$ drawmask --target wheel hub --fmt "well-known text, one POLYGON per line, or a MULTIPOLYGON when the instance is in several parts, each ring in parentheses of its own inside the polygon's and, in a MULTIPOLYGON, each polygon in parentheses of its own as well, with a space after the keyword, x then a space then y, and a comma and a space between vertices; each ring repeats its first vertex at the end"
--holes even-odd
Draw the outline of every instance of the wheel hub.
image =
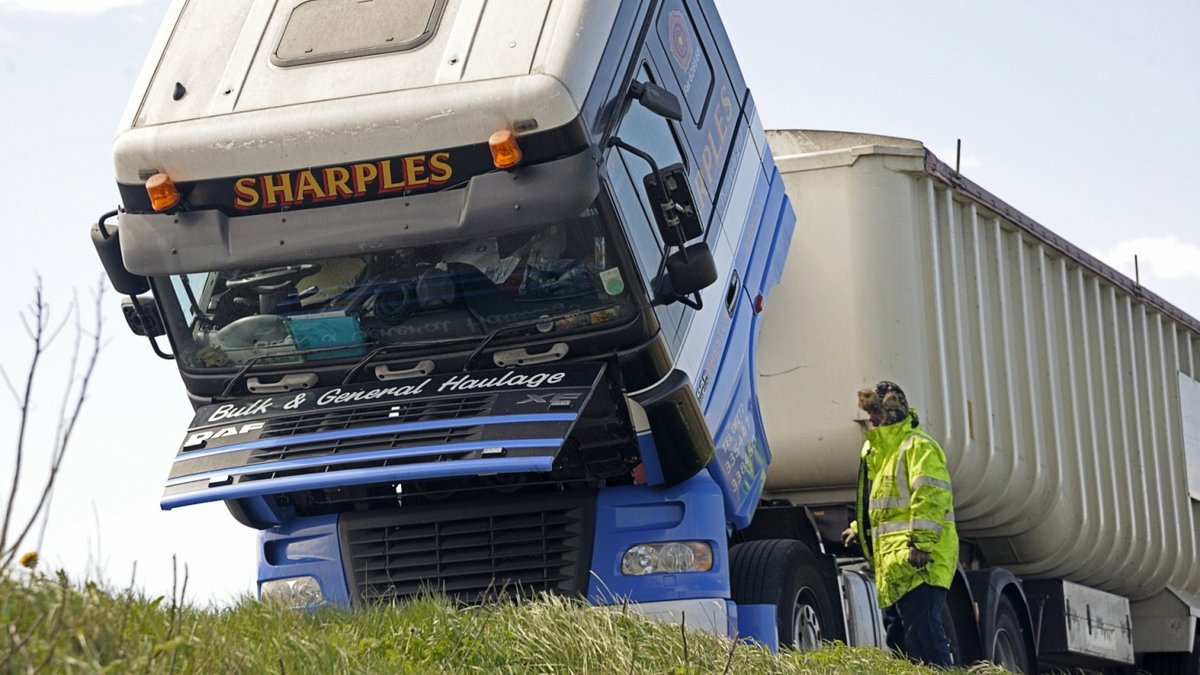
POLYGON ((793 631, 792 642, 799 650, 809 650, 818 648, 823 637, 815 600, 808 588, 801 590, 796 599, 793 610, 793 631))

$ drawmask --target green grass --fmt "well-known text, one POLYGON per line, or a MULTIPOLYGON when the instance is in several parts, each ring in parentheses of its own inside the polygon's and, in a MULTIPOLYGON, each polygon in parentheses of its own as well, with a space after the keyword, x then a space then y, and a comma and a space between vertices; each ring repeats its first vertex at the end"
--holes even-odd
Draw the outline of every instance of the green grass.
MULTIPOLYGON (((811 653, 773 655, 763 649, 722 638, 649 622, 620 608, 598 609, 576 601, 551 597, 465 608, 436 597, 356 613, 334 610, 305 613, 262 604, 248 598, 227 609, 180 606, 169 597, 148 598, 138 593, 70 583, 64 576, 0 574, 0 672, 101 673, 539 673, 744 673, 899 674, 932 672, 874 649, 833 646, 811 653)), ((976 666, 974 673, 1002 673, 999 669, 976 666)))

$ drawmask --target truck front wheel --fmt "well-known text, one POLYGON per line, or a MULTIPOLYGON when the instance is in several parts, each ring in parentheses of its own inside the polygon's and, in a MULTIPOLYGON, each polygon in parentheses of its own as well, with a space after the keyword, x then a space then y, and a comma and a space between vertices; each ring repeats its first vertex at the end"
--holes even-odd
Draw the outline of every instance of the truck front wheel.
POLYGON ((816 648, 824 641, 838 639, 837 617, 819 568, 819 559, 809 548, 799 542, 790 540, 756 540, 733 546, 730 551, 732 597, 737 604, 767 604, 775 606, 779 645, 784 648, 807 650, 816 648))

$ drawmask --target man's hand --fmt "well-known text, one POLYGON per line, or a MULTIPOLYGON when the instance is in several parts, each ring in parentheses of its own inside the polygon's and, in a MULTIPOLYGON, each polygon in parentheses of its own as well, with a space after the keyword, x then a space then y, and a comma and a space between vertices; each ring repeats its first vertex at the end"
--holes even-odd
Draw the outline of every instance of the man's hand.
POLYGON ((915 568, 922 568, 927 565, 928 565, 931 559, 929 553, 920 550, 915 547, 910 545, 908 552, 908 560, 915 568))
POLYGON ((846 528, 842 533, 842 542, 845 547, 849 547, 857 542, 857 535, 852 528, 846 528))

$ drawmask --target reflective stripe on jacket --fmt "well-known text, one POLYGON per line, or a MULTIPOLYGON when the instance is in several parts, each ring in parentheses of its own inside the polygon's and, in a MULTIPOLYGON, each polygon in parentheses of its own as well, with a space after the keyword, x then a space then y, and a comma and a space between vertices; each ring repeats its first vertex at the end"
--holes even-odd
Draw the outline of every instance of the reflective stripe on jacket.
POLYGON ((898 423, 868 430, 862 456, 865 472, 859 471, 859 515, 855 528, 874 567, 880 607, 888 607, 921 583, 947 588, 951 585, 959 553, 957 532, 954 521, 952 490, 944 452, 936 442, 921 429, 913 427, 912 415, 898 423), (930 554, 931 562, 919 570, 908 562, 909 543, 930 554), (862 495, 869 491, 865 524, 862 514, 862 495))

